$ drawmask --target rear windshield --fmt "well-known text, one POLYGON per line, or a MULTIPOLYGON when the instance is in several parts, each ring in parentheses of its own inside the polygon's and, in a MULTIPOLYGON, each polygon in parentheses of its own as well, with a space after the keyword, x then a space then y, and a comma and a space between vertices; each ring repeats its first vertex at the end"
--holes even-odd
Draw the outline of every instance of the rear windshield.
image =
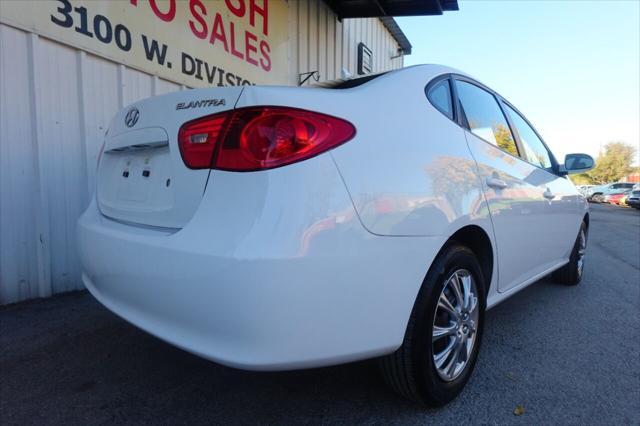
POLYGON ((635 185, 632 183, 618 183, 620 184, 615 184, 611 187, 615 189, 624 188, 631 188, 635 185))

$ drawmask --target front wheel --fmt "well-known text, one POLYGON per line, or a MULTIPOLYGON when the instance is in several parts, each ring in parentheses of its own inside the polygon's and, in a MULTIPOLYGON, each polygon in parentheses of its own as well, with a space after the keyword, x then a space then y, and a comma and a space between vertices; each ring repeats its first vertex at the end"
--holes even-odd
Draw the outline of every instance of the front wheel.
POLYGON ((569 262, 564 266, 553 273, 553 278, 556 282, 567 285, 576 285, 580 283, 583 275, 588 234, 586 224, 582 222, 579 232, 571 253, 569 262))
POLYGON ((477 259, 471 250, 461 245, 450 245, 436 258, 421 287, 408 323, 403 344, 395 353, 380 359, 379 364, 385 381, 398 393, 412 400, 433 406, 441 406, 455 398, 461 391, 469 379, 474 367, 482 339, 485 305, 484 279, 477 259))

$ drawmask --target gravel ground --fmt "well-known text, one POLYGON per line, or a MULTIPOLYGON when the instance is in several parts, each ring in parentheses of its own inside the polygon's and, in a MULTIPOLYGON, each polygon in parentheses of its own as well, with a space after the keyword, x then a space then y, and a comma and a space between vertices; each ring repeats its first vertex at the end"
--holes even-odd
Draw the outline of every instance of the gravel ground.
POLYGON ((464 423, 507 424, 640 424, 640 211, 593 204, 587 265, 582 285, 571 289, 542 280, 487 313, 485 338, 475 373, 462 395, 443 409, 423 409, 396 396, 382 383, 372 361, 327 368, 281 373, 260 373, 239 371, 205 361, 153 338, 110 313, 85 292, 0 308, 0 424, 95 424, 118 423, 155 424, 319 423, 342 424, 370 423, 387 424, 464 423), (525 414, 515 416, 515 407, 522 406, 525 414))

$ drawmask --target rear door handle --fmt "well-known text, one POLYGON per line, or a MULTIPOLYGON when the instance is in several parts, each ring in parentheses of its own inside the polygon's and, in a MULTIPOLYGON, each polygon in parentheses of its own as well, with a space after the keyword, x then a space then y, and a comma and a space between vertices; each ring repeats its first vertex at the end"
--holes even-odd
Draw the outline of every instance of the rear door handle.
POLYGON ((554 194, 548 189, 543 193, 543 197, 547 199, 551 200, 555 198, 555 194, 554 194))
POLYGON ((489 178, 486 178, 486 184, 490 187, 497 189, 503 189, 508 187, 507 183, 503 180, 491 177, 487 177, 489 178))

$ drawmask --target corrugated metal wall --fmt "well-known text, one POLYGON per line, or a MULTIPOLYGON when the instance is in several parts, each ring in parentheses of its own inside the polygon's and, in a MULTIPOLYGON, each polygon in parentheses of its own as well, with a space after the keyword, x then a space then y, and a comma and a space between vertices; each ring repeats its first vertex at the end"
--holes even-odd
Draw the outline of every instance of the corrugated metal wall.
POLYGON ((323 1, 317 0, 289 1, 290 27, 290 35, 298 34, 297 40, 293 38, 290 44, 290 70, 291 84, 296 84, 300 73, 319 71, 320 81, 340 79, 342 67, 350 72, 353 77, 357 77, 357 44, 362 42, 373 51, 373 72, 375 73, 401 68, 403 64, 403 57, 392 58, 398 55, 398 44, 378 18, 346 19, 341 22, 323 1))
POLYGON ((0 304, 82 288, 75 244, 75 222, 87 204, 94 185, 96 159, 109 121, 117 110, 138 99, 180 89, 178 85, 5 25, 0 26, 0 304))
MULTIPOLYGON (((87 205, 94 187, 96 160, 108 122, 117 110, 139 99, 184 88, 179 85, 12 27, 0 24, 0 305, 82 288, 78 258, 76 252, 75 222, 87 205)), ((357 44, 362 41, 373 51, 374 72, 402 67, 402 58, 389 59, 397 53, 398 45, 378 19, 346 20, 341 23, 321 0, 290 1, 290 59, 289 80, 296 85, 299 73, 318 70, 322 81, 339 78, 343 67, 356 76, 357 44)))

